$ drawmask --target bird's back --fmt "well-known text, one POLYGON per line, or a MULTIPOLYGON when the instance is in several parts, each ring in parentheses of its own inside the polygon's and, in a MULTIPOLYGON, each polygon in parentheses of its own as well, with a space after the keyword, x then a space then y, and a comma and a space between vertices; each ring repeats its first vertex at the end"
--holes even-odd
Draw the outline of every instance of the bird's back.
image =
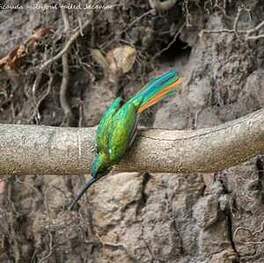
POLYGON ((134 134, 136 128, 137 122, 137 109, 133 103, 126 103, 114 114, 113 119, 109 128, 109 143, 108 148, 109 146, 110 160, 114 163, 119 162, 125 153, 129 146, 134 134))
POLYGON ((111 125, 111 123, 113 119, 113 117, 120 108, 121 108, 122 104, 122 99, 123 98, 119 97, 115 99, 115 100, 111 105, 106 111, 101 119, 96 131, 96 137, 97 151, 100 152, 107 152, 108 150, 108 143, 109 139, 108 130, 111 125))

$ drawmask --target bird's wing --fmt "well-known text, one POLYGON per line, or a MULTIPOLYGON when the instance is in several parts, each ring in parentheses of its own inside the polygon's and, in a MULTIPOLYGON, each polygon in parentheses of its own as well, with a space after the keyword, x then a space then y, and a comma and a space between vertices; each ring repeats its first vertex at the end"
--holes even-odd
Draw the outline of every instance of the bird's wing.
POLYGON ((108 109, 107 109, 103 115, 97 128, 96 135, 97 152, 107 152, 108 150, 108 130, 113 117, 118 110, 122 105, 122 99, 123 98, 119 97, 115 99, 115 100, 108 109))
POLYGON ((114 115, 109 132, 109 147, 108 151, 109 153, 110 159, 114 164, 119 162, 127 150, 131 145, 135 137, 136 130, 137 124, 137 109, 133 103, 127 103, 114 115))

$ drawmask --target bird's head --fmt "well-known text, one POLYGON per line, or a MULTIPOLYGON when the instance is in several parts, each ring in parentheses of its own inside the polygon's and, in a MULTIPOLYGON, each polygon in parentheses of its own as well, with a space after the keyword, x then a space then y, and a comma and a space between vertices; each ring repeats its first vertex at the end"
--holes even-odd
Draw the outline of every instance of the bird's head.
POLYGON ((108 173, 110 169, 109 161, 105 154, 102 154, 98 153, 96 157, 92 164, 91 173, 92 177, 97 178, 99 175, 100 177, 108 173))
POLYGON ((72 210, 76 204, 87 190, 89 188, 97 181, 109 172, 109 162, 107 158, 104 154, 102 154, 98 153, 92 165, 91 173, 93 178, 90 179, 84 186, 78 195, 69 207, 69 210, 72 210))

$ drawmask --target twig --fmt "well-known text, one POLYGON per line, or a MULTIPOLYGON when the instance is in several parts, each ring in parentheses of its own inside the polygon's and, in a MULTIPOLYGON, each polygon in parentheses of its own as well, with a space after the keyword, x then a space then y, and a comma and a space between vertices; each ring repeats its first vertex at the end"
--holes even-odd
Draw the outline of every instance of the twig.
POLYGON ((238 23, 240 19, 241 15, 243 9, 240 7, 239 6, 238 10, 235 20, 234 19, 233 29, 236 35, 238 35, 237 31, 238 23))
MULTIPOLYGON (((201 37, 202 37, 204 33, 213 34, 228 33, 235 33, 233 29, 223 29, 211 30, 203 29, 202 31, 201 29, 200 36, 201 37)), ((243 32, 246 33, 246 32, 247 31, 243 32)), ((241 32, 240 30, 239 32, 241 32)))
POLYGON ((40 71, 35 79, 34 83, 33 84, 32 89, 33 101, 35 105, 37 104, 36 101, 36 92, 42 78, 42 75, 43 73, 44 72, 40 71))
POLYGON ((144 13, 136 18, 127 26, 126 30, 133 26, 135 24, 140 20, 146 16, 153 13, 153 11, 151 8, 150 10, 144 13))
POLYGON ((9 204, 12 208, 12 210, 10 214, 10 227, 11 237, 13 240, 13 250, 14 254, 15 262, 20 262, 21 257, 21 253, 17 238, 16 232, 15 230, 16 220, 18 213, 14 204, 12 200, 12 180, 8 185, 8 192, 7 192, 9 204), (15 216, 14 214, 15 212, 15 216))
MULTIPOLYGON (((237 230, 235 230, 233 235, 235 239, 239 231, 243 230, 248 232, 252 238, 256 237, 256 235, 262 232, 263 232, 264 228, 264 221, 262 221, 260 228, 254 232, 252 232, 249 228, 243 227, 239 227, 235 229, 237 230)), ((260 244, 264 243, 264 241, 247 241, 249 242, 244 242, 242 243, 248 244, 250 243, 255 244, 262 243, 260 244)))
MULTIPOLYGON (((51 64, 59 59, 63 56, 63 54, 67 52, 71 46, 75 41, 81 34, 80 29, 79 31, 79 27, 78 29, 69 39, 64 46, 64 48, 53 57, 50 59, 46 61, 38 67, 40 69, 38 70, 43 70, 49 66, 51 64)), ((82 26, 82 30, 86 29, 90 23, 90 20, 87 20, 82 26)))
POLYGON ((64 8, 61 8, 61 12, 64 25, 64 32, 67 34, 65 35, 69 34, 70 29, 70 25, 67 12, 66 11, 64 8))
MULTIPOLYGON (((254 233, 252 233, 250 229, 243 227, 238 227, 235 231, 233 235, 234 235, 234 239, 235 238, 238 232, 242 230, 247 231, 250 235, 252 239, 253 239, 256 233, 261 231, 258 231, 254 233)), ((242 243, 246 245, 250 244, 255 245, 259 244, 260 245, 264 244, 264 241, 242 241, 236 240, 236 242, 238 242, 242 243)), ((262 228, 263 231, 263 225, 261 226, 262 228)))
POLYGON ((79 16, 78 18, 78 22, 80 30, 80 34, 83 38, 83 35, 84 37, 83 30, 82 22, 79 16))
POLYGON ((66 52, 62 57, 63 72, 63 76, 60 89, 60 104, 64 112, 66 124, 68 126, 73 115, 72 112, 70 105, 68 102, 67 97, 67 90, 69 79, 69 72, 68 59, 68 55, 66 52))
POLYGON ((264 26, 264 21, 262 21, 262 22, 258 24, 255 28, 252 29, 247 31, 249 35, 250 34, 251 34, 258 31, 259 30, 264 26))
MULTIPOLYGON (((62 56, 63 75, 61 84, 60 89, 60 104, 64 112, 66 126, 69 126, 70 123, 73 115, 72 112, 70 105, 67 100, 67 90, 69 79, 69 73, 68 56, 68 52, 66 51, 62 56)), ((64 24, 64 29, 66 36, 66 43, 67 45, 67 41, 70 30, 70 26, 67 11, 63 8, 61 8, 61 12, 64 24)))
POLYGON ((161 50, 156 54, 155 55, 152 59, 153 59, 153 61, 158 57, 172 46, 177 39, 179 35, 182 31, 186 24, 187 23, 183 23, 176 34, 174 36, 172 40, 166 47, 161 50))
POLYGON ((256 32, 260 30, 264 25, 264 21, 262 21, 262 22, 258 24, 255 28, 252 29, 247 31, 246 38, 248 40, 257 40, 261 38, 264 38, 264 34, 254 35, 256 36, 250 36, 251 34, 256 32))
POLYGON ((29 121, 30 123, 37 114, 39 117, 39 108, 41 104, 49 94, 51 90, 52 86, 53 78, 52 74, 50 72, 50 77, 47 90, 46 91, 41 97, 36 104, 35 108, 33 113, 29 119, 29 121))
POLYGON ((188 6, 189 2, 188 0, 184 0, 184 8, 186 20, 186 26, 189 27, 191 26, 190 20, 191 16, 188 6))
POLYGON ((83 108, 84 101, 81 99, 80 98, 79 111, 79 116, 78 127, 82 127, 83 125, 83 110, 84 106, 83 108))
POLYGON ((241 15, 242 11, 245 10, 248 12, 249 12, 249 10, 243 7, 244 8, 239 8, 235 19, 234 22, 233 27, 232 29, 228 29, 224 28, 225 29, 209 30, 203 30, 200 32, 200 36, 201 38, 204 33, 227 33, 231 33, 237 35, 235 36, 239 36, 239 34, 244 34, 245 36, 245 40, 258 40, 262 38, 264 38, 264 34, 262 34, 251 36, 250 35, 254 33, 259 31, 263 26, 264 28, 264 21, 260 22, 258 25, 251 29, 245 30, 239 30, 237 29, 238 25, 241 15))
POLYGON ((250 40, 258 40, 262 38, 264 38, 264 34, 259 34, 261 35, 253 36, 249 36, 245 39, 250 40))
POLYGON ((45 256, 39 260, 39 263, 44 262, 46 260, 52 255, 53 251, 53 237, 51 232, 48 232, 49 236, 49 253, 45 256))
MULTIPOLYGON (((136 18, 129 24, 123 28, 119 34, 120 34, 120 35, 124 33, 129 29, 143 18, 148 15, 153 13, 153 9, 150 9, 150 10, 144 13, 136 18)), ((114 35, 114 33, 111 33, 109 37, 109 41, 108 41, 100 46, 101 49, 105 49, 111 45, 115 40, 114 35)))

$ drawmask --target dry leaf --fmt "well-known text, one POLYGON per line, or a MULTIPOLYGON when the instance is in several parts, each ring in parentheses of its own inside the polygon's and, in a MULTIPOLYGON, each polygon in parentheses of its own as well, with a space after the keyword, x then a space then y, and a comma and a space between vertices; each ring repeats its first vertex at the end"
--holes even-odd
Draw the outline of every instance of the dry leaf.
POLYGON ((106 56, 106 60, 108 61, 110 73, 113 74, 122 75, 130 71, 132 68, 135 62, 136 56, 136 49, 129 46, 123 46, 114 49, 108 52, 106 56))
POLYGON ((41 28, 37 30, 36 30, 31 37, 17 47, 10 51, 9 54, 4 57, 5 58, 0 59, 0 69, 2 68, 11 69, 15 70, 17 67, 22 58, 26 56, 28 53, 29 48, 35 48, 37 43, 38 42, 48 34, 52 32, 53 32, 53 30, 49 28, 41 28))

